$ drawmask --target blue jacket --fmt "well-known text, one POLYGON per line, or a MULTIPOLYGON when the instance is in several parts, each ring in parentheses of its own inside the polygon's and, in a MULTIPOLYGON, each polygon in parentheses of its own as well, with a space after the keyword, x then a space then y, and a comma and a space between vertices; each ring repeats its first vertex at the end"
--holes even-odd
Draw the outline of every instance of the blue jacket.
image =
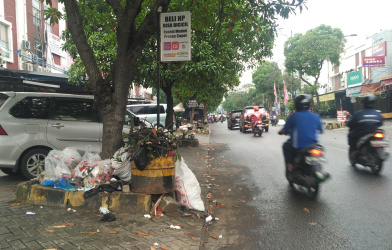
POLYGON ((286 132, 290 133, 291 138, 293 147, 299 149, 318 143, 318 133, 323 131, 320 116, 311 112, 307 110, 302 110, 302 111, 291 114, 286 123, 283 129, 286 132))

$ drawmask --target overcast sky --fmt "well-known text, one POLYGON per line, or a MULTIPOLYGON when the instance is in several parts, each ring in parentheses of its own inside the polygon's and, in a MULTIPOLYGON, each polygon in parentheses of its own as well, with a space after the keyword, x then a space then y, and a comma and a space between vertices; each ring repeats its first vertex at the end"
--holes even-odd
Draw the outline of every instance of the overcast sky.
MULTIPOLYGON (((277 62, 280 67, 284 65, 283 47, 284 43, 291 34, 302 33, 303 35, 307 31, 316 27, 322 24, 328 25, 334 28, 340 28, 345 35, 357 34, 357 37, 346 37, 348 43, 352 42, 356 39, 361 39, 374 34, 383 29, 392 29, 392 19, 390 18, 392 9, 392 0, 386 0, 308 0, 306 4, 307 8, 304 9, 302 13, 298 13, 289 17, 287 20, 278 20, 279 28, 278 37, 275 42, 274 50, 273 51, 274 55, 271 60, 277 62)), ((251 79, 252 71, 246 71, 241 78, 241 84, 251 83, 251 79)))

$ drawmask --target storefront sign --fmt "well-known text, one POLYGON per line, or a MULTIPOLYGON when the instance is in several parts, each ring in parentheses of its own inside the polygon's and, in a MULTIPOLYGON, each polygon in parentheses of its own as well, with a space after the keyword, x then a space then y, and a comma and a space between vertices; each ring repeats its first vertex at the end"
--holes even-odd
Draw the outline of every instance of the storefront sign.
POLYGON ((319 96, 319 100, 322 102, 334 100, 335 98, 335 93, 328 93, 330 94, 321 95, 319 96))
POLYGON ((386 56, 386 41, 382 42, 372 47, 372 56, 386 56))
POLYGON ((390 75, 383 76, 382 75, 381 80, 392 79, 392 74, 388 74, 390 75))
POLYGON ((187 106, 190 107, 198 107, 198 105, 197 100, 188 100, 187 102, 187 106))
POLYGON ((162 62, 183 61, 191 61, 191 37, 190 33, 191 29, 191 14, 188 10, 184 12, 176 12, 162 13, 160 16, 160 23, 161 41, 160 45, 161 49, 161 53, 160 54, 162 62))
POLYGON ((358 70, 360 71, 353 72, 348 74, 348 86, 354 86, 362 83, 362 70, 358 70))
POLYGON ((362 59, 362 63, 363 67, 378 67, 385 66, 385 57, 383 56, 373 56, 371 57, 363 57, 362 59))
POLYGON ((50 51, 55 54, 61 56, 63 56, 63 53, 61 49, 61 39, 57 36, 52 33, 48 32, 47 35, 48 39, 48 43, 50 51))
POLYGON ((346 91, 346 96, 349 97, 354 97, 359 95, 361 91, 361 86, 357 86, 355 87, 347 88, 346 91))

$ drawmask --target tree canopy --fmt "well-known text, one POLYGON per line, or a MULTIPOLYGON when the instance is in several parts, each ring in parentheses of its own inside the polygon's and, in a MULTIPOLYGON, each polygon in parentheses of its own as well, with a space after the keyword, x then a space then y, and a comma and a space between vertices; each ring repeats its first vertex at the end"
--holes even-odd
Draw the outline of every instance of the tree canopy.
POLYGON ((339 66, 340 62, 340 56, 344 49, 345 39, 342 31, 338 28, 332 28, 331 26, 321 25, 306 32, 304 35, 300 34, 296 34, 285 42, 284 49, 285 61, 285 65, 287 72, 296 72, 301 80, 314 88, 312 88, 317 97, 317 102, 319 102, 318 91, 319 85, 318 81, 324 62, 329 61, 334 65, 339 66), (313 83, 307 80, 306 75, 315 78, 313 83))
MULTIPOLYGON (((145 49, 155 46, 151 39, 157 28, 158 8, 165 12, 190 10, 193 15, 192 20, 193 36, 199 47, 200 57, 208 60, 199 62, 191 71, 191 66, 185 65, 173 64, 176 69, 184 68, 182 84, 187 78, 186 84, 190 87, 200 82, 199 88, 211 92, 211 85, 222 82, 228 83, 229 79, 236 81, 231 71, 241 71, 239 63, 246 62, 259 61, 266 57, 270 56, 277 25, 276 20, 278 15, 286 18, 294 12, 295 8, 302 10, 304 0, 259 1, 255 0, 246 1, 212 0, 205 1, 155 0, 69 0, 63 1, 65 8, 68 31, 64 35, 66 42, 64 49, 76 60, 69 71, 70 79, 75 82, 88 82, 94 95, 95 106, 103 122, 103 140, 102 157, 107 158, 112 156, 116 150, 123 145, 122 132, 128 93, 131 84, 139 73, 140 67, 137 63, 145 49)), ((172 84, 167 88, 171 89, 178 79, 172 73, 171 76, 164 76, 162 82, 172 84)), ((46 18, 51 18, 53 22, 60 17, 56 11, 52 10, 46 13, 46 18)), ((140 83, 146 84, 147 77, 142 77, 140 83)), ((225 86, 219 86, 213 90, 218 90, 226 88, 225 86)), ((172 66, 166 66, 174 73, 172 66)), ((190 90, 185 87, 180 88, 180 92, 185 89, 190 90)), ((168 90, 166 94, 169 102, 168 90)), ((148 68, 150 74, 154 73, 148 68)))

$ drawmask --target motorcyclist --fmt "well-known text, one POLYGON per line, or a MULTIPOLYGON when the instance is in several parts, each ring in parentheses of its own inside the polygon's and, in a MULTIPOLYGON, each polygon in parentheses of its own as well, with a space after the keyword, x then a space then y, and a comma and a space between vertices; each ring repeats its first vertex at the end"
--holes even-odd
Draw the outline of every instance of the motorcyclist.
POLYGON ((276 120, 277 118, 276 119, 277 115, 275 111, 275 109, 273 109, 270 115, 271 119, 271 124, 272 122, 272 120, 276 120), (275 115, 275 119, 274 117, 275 115))
POLYGON ((249 118, 251 121, 251 128, 253 132, 254 125, 257 121, 261 120, 262 116, 263 115, 259 112, 259 108, 258 106, 254 106, 253 108, 254 110, 254 114, 253 112, 249 118))
POLYGON ((305 94, 301 94, 295 98, 294 103, 296 112, 292 113, 289 117, 284 127, 279 132, 279 134, 290 134, 290 139, 283 144, 283 150, 286 166, 286 175, 293 170, 294 164, 294 158, 296 153, 299 149, 304 148, 317 143, 318 141, 318 134, 323 132, 320 116, 310 111, 311 98, 310 95, 305 94))
POLYGON ((368 94, 362 98, 361 103, 362 109, 354 113, 351 119, 346 123, 349 128, 348 141, 350 148, 350 154, 354 155, 356 151, 356 146, 358 139, 367 134, 375 131, 379 127, 383 125, 383 119, 379 112, 375 108, 376 100, 376 96, 373 94, 368 94))

